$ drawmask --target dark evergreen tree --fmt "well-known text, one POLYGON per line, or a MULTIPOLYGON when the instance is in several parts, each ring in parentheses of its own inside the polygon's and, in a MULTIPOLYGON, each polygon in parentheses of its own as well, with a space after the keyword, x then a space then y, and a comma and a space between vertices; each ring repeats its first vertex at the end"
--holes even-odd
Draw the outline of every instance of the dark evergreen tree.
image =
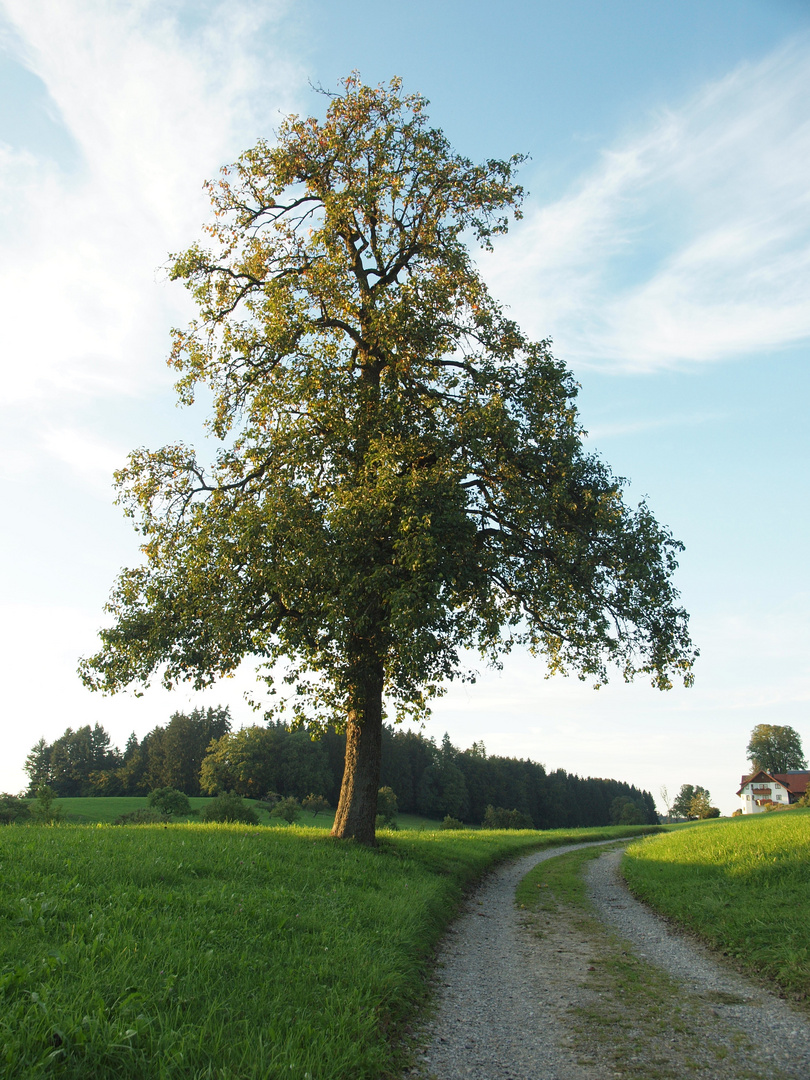
POLYGON ((42 785, 50 785, 52 781, 52 775, 51 760, 52 746, 46 742, 44 738, 40 738, 26 758, 24 769, 29 777, 29 785, 28 792, 31 796, 35 795, 37 788, 42 785))

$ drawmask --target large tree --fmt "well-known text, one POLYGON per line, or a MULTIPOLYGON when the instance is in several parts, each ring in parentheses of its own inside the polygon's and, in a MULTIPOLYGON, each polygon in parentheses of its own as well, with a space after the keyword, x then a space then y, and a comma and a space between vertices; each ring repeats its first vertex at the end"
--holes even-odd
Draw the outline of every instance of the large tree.
POLYGON ((785 773, 792 770, 806 769, 807 761, 803 753, 801 738, 793 727, 767 724, 758 724, 753 730, 746 750, 753 771, 765 770, 770 773, 785 773))
POLYGON ((245 656, 264 657, 268 680, 283 665, 295 717, 313 724, 335 721, 347 731, 346 762, 334 834, 373 843, 384 697, 395 714, 419 713, 447 679, 464 675, 460 651, 473 646, 492 661, 518 642, 545 656, 550 672, 572 670, 601 684, 612 662, 628 680, 640 672, 665 689, 677 675, 689 683, 694 655, 672 580, 680 546, 643 505, 629 510, 607 465, 583 451, 572 376, 544 342, 530 342, 490 295, 469 257, 468 240, 489 248, 523 198, 514 174, 521 157, 476 165, 454 152, 441 132, 429 126, 423 97, 403 94, 398 80, 372 89, 352 75, 328 101, 325 119, 289 117, 273 145, 261 141, 209 186, 214 213, 205 242, 174 258, 171 275, 191 288, 200 316, 176 336, 170 360, 179 373, 178 392, 188 404, 201 386, 212 396, 211 432, 223 445, 209 467, 185 444, 134 452, 117 477, 121 501, 144 535, 144 564, 121 573, 107 606, 113 624, 101 632, 102 649, 80 667, 88 685, 110 692, 160 673, 166 687, 187 679, 199 688, 234 670, 245 656))

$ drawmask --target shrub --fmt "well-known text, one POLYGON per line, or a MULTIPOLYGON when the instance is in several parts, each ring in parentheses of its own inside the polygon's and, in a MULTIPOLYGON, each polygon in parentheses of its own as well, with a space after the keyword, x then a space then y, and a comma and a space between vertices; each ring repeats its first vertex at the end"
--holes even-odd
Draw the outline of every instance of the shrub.
POLYGON ((167 816, 154 809, 146 807, 141 807, 133 811, 122 814, 113 822, 117 825, 167 824, 169 820, 167 816))
POLYGON ((463 822, 456 818, 448 814, 443 820, 440 826, 441 829, 446 830, 457 830, 466 828, 463 822))
POLYGON ((266 810, 271 813, 273 809, 282 797, 280 794, 273 792, 268 792, 263 798, 255 802, 255 808, 266 810))
POLYGON ((31 819, 31 810, 27 802, 21 797, 6 793, 0 793, 0 824, 11 824, 20 823, 31 819))
POLYGON ((148 806, 156 810, 167 817, 190 815, 192 811, 188 797, 181 791, 168 787, 152 790, 148 797, 148 806))
POLYGON ((376 826, 379 828, 397 829, 397 814, 398 810, 397 797, 393 790, 390 786, 380 787, 378 793, 376 826))
POLYGON ((52 823, 61 819, 61 810, 53 805, 53 801, 56 796, 56 792, 46 784, 41 784, 36 790, 37 800, 33 808, 34 815, 39 822, 48 823, 52 823))
POLYGON ((239 822, 254 825, 259 824, 259 820, 254 810, 244 802, 244 800, 235 791, 219 793, 203 810, 202 817, 203 821, 223 823, 230 822, 239 822))
POLYGON ((301 811, 301 807, 297 800, 293 797, 286 797, 279 800, 270 812, 271 818, 279 818, 285 820, 288 824, 292 824, 299 818, 301 811))
POLYGON ((328 800, 322 795, 309 794, 302 802, 303 809, 311 810, 315 818, 319 812, 329 810, 330 806, 328 800))
POLYGON ((500 830, 509 829, 513 830, 524 829, 533 829, 534 825, 532 820, 528 815, 521 812, 516 809, 508 810, 502 807, 495 807, 487 805, 482 825, 482 829, 496 829, 500 830))

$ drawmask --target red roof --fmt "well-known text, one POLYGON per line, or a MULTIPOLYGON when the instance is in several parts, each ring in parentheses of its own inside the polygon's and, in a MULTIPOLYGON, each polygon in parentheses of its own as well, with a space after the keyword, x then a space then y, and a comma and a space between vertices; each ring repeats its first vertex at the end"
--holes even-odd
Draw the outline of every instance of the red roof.
POLYGON ((788 788, 790 792, 797 795, 801 795, 805 793, 810 782, 810 771, 772 774, 779 782, 784 784, 788 788))
POLYGON ((740 789, 737 794, 741 794, 743 787, 747 784, 762 780, 766 782, 775 781, 785 787, 792 795, 801 796, 806 792, 810 781, 810 771, 797 771, 786 773, 769 773, 761 769, 760 771, 742 777, 740 789))

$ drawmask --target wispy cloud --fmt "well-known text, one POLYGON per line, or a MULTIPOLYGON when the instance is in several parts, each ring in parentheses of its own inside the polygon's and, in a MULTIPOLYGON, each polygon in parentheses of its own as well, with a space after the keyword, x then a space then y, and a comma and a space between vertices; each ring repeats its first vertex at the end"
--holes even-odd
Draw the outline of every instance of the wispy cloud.
POLYGON ((93 487, 100 488, 109 496, 111 489, 113 472, 124 464, 129 448, 101 438, 91 432, 70 426, 54 426, 43 431, 40 444, 49 457, 68 466, 71 471, 93 487))
POLYGON ((294 104, 289 96, 303 81, 299 71, 273 47, 276 21, 287 4, 246 0, 203 4, 142 2, 115 5, 101 0, 4 0, 0 8, 15 32, 4 36, 3 45, 43 81, 59 117, 78 151, 80 165, 65 172, 57 162, 0 146, 0 236, 0 294, 3 300, 5 402, 46 401, 144 388, 167 346, 166 327, 183 318, 182 300, 155 286, 155 272, 170 250, 185 247, 207 215, 201 182, 262 134, 268 134, 279 114, 294 104))
POLYGON ((557 202, 536 209, 483 266, 496 294, 510 303, 521 324, 537 336, 552 335, 558 353, 578 365, 604 365, 625 370, 646 370, 788 346, 810 338, 810 196, 806 164, 810 157, 810 41, 800 40, 756 63, 745 63, 721 81, 708 86, 680 108, 653 117, 645 130, 604 151, 597 166, 557 202))
POLYGON ((665 416, 590 425, 587 432, 588 438, 595 440, 632 435, 674 428, 682 429, 702 426, 708 424, 714 424, 725 419, 724 414, 717 412, 693 412, 672 414, 665 416))

